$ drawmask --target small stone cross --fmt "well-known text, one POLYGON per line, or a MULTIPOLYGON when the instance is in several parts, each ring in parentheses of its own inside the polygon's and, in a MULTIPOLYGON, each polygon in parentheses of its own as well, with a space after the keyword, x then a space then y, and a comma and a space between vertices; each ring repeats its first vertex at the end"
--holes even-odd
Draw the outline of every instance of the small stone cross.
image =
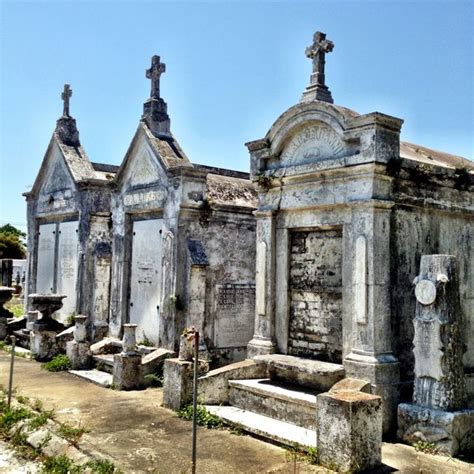
POLYGON ((72 89, 70 89, 70 85, 65 83, 64 88, 64 89, 61 95, 61 97, 64 103, 63 108, 63 117, 69 117, 69 100, 72 95, 72 89))
POLYGON ((326 34, 318 31, 313 35, 313 44, 305 49, 305 53, 307 57, 312 59, 313 63, 313 73, 315 80, 313 83, 321 85, 325 85, 325 54, 330 52, 334 49, 334 44, 331 40, 326 40, 326 34))
POLYGON ((150 98, 160 99, 160 75, 166 71, 166 65, 160 62, 160 57, 155 54, 152 58, 151 68, 146 71, 146 77, 151 80, 151 93, 150 98))

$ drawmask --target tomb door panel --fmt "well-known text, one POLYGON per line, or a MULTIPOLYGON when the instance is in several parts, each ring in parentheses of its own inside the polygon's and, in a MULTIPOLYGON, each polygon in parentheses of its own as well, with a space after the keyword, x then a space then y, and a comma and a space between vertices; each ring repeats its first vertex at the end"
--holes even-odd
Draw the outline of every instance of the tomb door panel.
POLYGON ((342 229, 335 230, 301 231, 291 233, 289 285, 290 292, 288 354, 338 363, 342 362, 342 229))
POLYGON ((54 292, 55 257, 56 231, 56 224, 44 224, 39 226, 38 247, 36 282, 36 293, 50 294, 54 292))
POLYGON ((155 344, 159 344, 159 335, 162 270, 161 266, 162 258, 162 237, 163 219, 150 219, 149 220, 135 221, 133 225, 132 253, 130 291, 129 314, 129 322, 137 325, 137 341, 147 339, 155 344))
POLYGON ((61 320, 64 321, 72 314, 76 312, 77 291, 76 287, 78 270, 78 221, 64 222, 59 224, 57 270, 57 293, 67 295, 63 302, 63 306, 58 312, 61 320))

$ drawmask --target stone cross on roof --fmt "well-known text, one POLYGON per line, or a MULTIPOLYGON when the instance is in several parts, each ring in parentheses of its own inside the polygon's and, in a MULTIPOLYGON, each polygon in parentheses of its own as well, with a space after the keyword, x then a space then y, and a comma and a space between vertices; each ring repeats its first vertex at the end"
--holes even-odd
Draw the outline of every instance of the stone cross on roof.
POLYGON ((334 47, 334 43, 331 41, 326 39, 326 34, 318 31, 313 35, 313 44, 305 49, 305 53, 307 57, 312 59, 313 65, 313 72, 311 76, 311 83, 304 95, 312 99, 320 100, 332 103, 333 102, 331 94, 325 83, 325 54, 331 52, 334 47), (310 95, 309 92, 313 92, 310 95))
POLYGON ((69 112, 69 100, 72 95, 72 89, 71 89, 69 84, 64 84, 64 89, 61 95, 61 97, 64 103, 63 108, 63 117, 70 117, 69 112))
POLYGON ((150 98, 160 99, 160 75, 166 71, 166 65, 160 62, 160 57, 155 54, 152 58, 151 68, 146 70, 146 77, 151 80, 151 91, 150 98))

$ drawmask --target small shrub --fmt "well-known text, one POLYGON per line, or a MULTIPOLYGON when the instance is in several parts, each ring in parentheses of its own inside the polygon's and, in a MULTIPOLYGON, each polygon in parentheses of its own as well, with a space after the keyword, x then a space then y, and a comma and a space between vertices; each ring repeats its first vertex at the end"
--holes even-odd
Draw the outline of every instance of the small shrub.
POLYGON ((53 414, 55 412, 52 410, 50 411, 45 411, 41 413, 33 418, 31 420, 29 423, 29 427, 34 430, 46 424, 48 420, 53 418, 53 414))
POLYGON ((37 411, 42 412, 44 408, 43 403, 40 399, 35 399, 32 405, 32 408, 37 411))
POLYGON ((83 434, 88 432, 89 430, 81 426, 75 427, 67 423, 63 423, 65 424, 61 424, 58 430, 58 434, 63 437, 67 439, 72 445, 77 445, 79 441, 83 434))
POLYGON ((14 408, 9 409, 2 404, 0 418, 0 432, 6 433, 16 423, 22 420, 33 417, 31 411, 24 407, 14 408))
MULTIPOLYGON (((209 428, 218 428, 222 426, 222 420, 217 416, 209 412, 204 405, 197 405, 197 424, 209 428)), ((188 404, 177 412, 178 417, 188 420, 193 420, 193 404, 188 404)))
POLYGON ((146 387, 162 387, 163 385, 163 377, 158 374, 154 373, 155 374, 149 374, 144 377, 144 382, 146 387))
POLYGON ((111 461, 104 459, 95 459, 86 463, 85 467, 91 469, 92 473, 97 474, 120 474, 121 472, 111 461))
POLYGON ((29 404, 30 401, 28 397, 19 395, 16 399, 18 403, 26 405, 30 405, 29 404))
POLYGON ((415 442, 413 445, 415 451, 420 452, 427 454, 433 454, 431 455, 439 454, 439 450, 434 443, 420 440, 420 441, 415 442))
POLYGON ((74 474, 80 472, 80 468, 74 465, 73 461, 63 454, 58 456, 50 457, 43 462, 42 473, 47 474, 74 474))
POLYGON ((55 372, 64 371, 70 370, 72 366, 70 360, 68 356, 64 354, 60 354, 55 356, 52 360, 42 365, 43 368, 51 372, 55 372))
POLYGON ((153 342, 147 337, 145 333, 143 333, 143 340, 139 341, 138 344, 139 345, 145 346, 148 347, 153 347, 155 346, 153 342))
POLYGON ((19 318, 23 316, 24 316, 24 310, 23 305, 19 304, 12 303, 10 304, 6 303, 5 308, 9 310, 12 313, 15 318, 19 318))
POLYGON ((295 465, 298 461, 302 462, 306 462, 312 464, 319 464, 319 456, 318 451, 316 447, 305 447, 296 443, 291 446, 287 447, 286 458, 288 462, 293 462, 295 465))

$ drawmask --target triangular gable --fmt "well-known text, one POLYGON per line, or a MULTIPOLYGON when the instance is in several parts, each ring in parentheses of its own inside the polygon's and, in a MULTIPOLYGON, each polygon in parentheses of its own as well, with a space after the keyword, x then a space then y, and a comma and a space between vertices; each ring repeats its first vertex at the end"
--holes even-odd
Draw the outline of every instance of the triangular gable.
POLYGON ((184 153, 175 139, 171 136, 155 137, 144 122, 140 122, 136 132, 128 149, 124 159, 116 176, 116 181, 121 188, 128 181, 127 188, 129 185, 136 186, 141 184, 146 185, 152 183, 155 178, 152 176, 147 176, 147 171, 151 172, 156 177, 156 181, 160 180, 159 176, 167 175, 167 171, 172 168, 181 167, 192 167, 192 165, 184 153), (141 166, 143 169, 132 170, 141 166))
MULTIPOLYGON (((30 193, 34 195, 38 194, 44 182, 47 181, 52 174, 48 174, 48 170, 51 170, 52 162, 59 160, 62 162, 63 167, 56 170, 59 173, 67 174, 73 183, 93 178, 95 177, 95 172, 86 154, 81 146, 69 146, 61 142, 55 131, 50 141, 36 178, 30 193)), ((65 175, 62 177, 65 179, 65 175)))
POLYGON ((125 158, 117 174, 116 179, 119 187, 123 189, 128 189, 148 186, 161 183, 166 180, 167 172, 161 161, 150 146, 143 131, 139 127, 128 150, 125 158))

